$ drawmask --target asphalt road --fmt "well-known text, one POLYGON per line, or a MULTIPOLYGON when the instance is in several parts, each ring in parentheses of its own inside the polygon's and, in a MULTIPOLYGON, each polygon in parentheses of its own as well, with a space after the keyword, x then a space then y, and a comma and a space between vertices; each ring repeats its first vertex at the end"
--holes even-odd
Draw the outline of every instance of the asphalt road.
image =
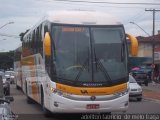
MULTIPOLYGON (((19 120, 52 120, 68 120, 75 119, 73 120, 82 119, 86 119, 84 114, 82 115, 69 115, 61 114, 57 116, 53 116, 50 118, 46 118, 43 114, 43 112, 41 106, 35 103, 36 104, 27 104, 25 95, 22 92, 22 91, 16 89, 15 85, 11 85, 11 96, 15 97, 14 98, 14 102, 11 103, 11 107, 14 113, 19 115, 19 120)), ((138 102, 134 100, 130 101, 129 106, 129 110, 128 108, 127 114, 160 114, 160 102, 157 102, 149 100, 144 99, 140 102, 138 102)), ((97 119, 100 119, 98 116, 97 119)), ((115 114, 117 113, 112 113, 115 114)))

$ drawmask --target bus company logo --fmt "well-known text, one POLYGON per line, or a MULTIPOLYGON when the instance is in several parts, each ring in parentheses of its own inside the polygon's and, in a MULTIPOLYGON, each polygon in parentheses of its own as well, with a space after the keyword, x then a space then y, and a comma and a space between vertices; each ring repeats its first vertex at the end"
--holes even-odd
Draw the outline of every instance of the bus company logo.
POLYGON ((84 94, 88 94, 88 91, 86 90, 81 90, 81 93, 84 94))
POLYGON ((96 98, 95 96, 91 96, 90 98, 93 102, 96 98))

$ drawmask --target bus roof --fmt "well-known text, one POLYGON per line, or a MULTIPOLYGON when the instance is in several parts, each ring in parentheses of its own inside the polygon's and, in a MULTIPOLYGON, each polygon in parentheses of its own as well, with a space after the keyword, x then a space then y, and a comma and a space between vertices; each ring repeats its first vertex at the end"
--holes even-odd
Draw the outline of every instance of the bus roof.
POLYGON ((114 16, 111 15, 104 12, 90 11, 82 11, 66 10, 68 11, 60 10, 54 10, 56 11, 52 11, 48 12, 46 16, 44 17, 34 26, 24 35, 24 37, 27 36, 30 31, 34 30, 37 26, 41 24, 42 22, 47 21, 54 23, 65 24, 69 24, 86 25, 121 25, 121 24, 118 19, 114 16))
POLYGON ((48 12, 46 19, 50 21, 51 22, 55 23, 70 24, 75 24, 92 25, 117 25, 121 24, 118 20, 118 19, 113 16, 103 12, 89 11, 52 11, 48 12))

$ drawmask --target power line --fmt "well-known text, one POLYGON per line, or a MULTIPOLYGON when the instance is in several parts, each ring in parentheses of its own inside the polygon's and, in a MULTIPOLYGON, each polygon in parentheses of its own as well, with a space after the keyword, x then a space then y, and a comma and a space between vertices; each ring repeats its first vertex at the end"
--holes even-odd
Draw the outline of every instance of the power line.
POLYGON ((159 6, 160 4, 160 3, 129 3, 123 2, 125 3, 113 2, 108 2, 98 1, 100 2, 96 1, 87 1, 75 0, 77 1, 73 0, 54 0, 52 1, 57 1, 62 2, 60 1, 65 2, 73 2, 86 3, 99 3, 112 4, 124 5, 128 4, 126 5, 154 5, 159 6))
POLYGON ((6 34, 2 33, 0 33, 0 36, 10 37, 17 38, 21 38, 19 36, 6 34))
MULTIPOLYGON (((95 7, 94 4, 86 4, 85 5, 86 1, 80 1, 82 2, 78 1, 80 2, 77 1, 73 2, 75 1, 61 0, 45 0, 47 1, 42 0, 38 0, 36 1, 45 2, 53 2, 51 1, 60 2, 65 2, 62 4, 75 5, 81 5, 86 6, 95 7)), ((121 8, 128 8, 126 9, 130 8, 128 9, 133 8, 143 8, 144 10, 145 5, 144 7, 142 6, 127 6, 129 7, 125 6, 113 6, 117 4, 112 4, 114 5, 110 4, 108 5, 102 4, 104 5, 96 4, 97 7, 108 7, 121 8)), ((60 6, 54 5, 55 6, 59 7, 60 6)))
POLYGON ((140 19, 143 15, 144 17, 145 11, 143 9, 143 12, 138 11, 138 13, 134 16, 124 21, 127 22, 128 25, 130 21, 134 21, 140 19))

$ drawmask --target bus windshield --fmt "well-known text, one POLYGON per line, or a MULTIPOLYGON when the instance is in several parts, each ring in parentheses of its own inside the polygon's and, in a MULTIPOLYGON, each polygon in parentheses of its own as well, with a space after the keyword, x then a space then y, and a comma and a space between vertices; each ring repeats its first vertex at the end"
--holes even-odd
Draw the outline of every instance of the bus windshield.
POLYGON ((96 82, 94 83, 110 82, 118 80, 123 78, 127 76, 128 72, 127 71, 127 62, 126 57, 127 59, 126 45, 124 44, 125 36, 124 31, 122 26, 102 26, 104 27, 98 26, 99 27, 91 26, 57 26, 53 26, 52 29, 53 47, 52 51, 53 55, 53 62, 56 73, 56 74, 57 79, 62 79, 66 81, 77 82, 96 82))

